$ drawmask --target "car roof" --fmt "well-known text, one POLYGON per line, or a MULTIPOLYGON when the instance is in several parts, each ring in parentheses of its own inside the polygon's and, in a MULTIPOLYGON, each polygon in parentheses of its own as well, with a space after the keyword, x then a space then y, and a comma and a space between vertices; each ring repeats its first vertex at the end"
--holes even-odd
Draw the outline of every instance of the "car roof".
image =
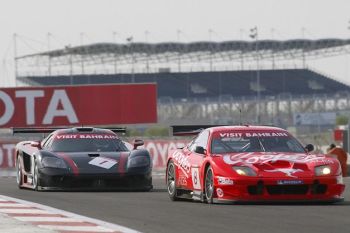
POLYGON ((101 128, 87 127, 72 127, 74 128, 60 129, 55 131, 54 133, 57 134, 77 134, 82 133, 87 134, 85 133, 98 134, 111 134, 116 135, 113 131, 106 129, 101 128))
POLYGON ((276 127, 272 126, 265 126, 247 125, 238 125, 234 126, 219 126, 208 128, 212 133, 226 131, 231 131, 235 130, 240 131, 280 131, 287 132, 287 131, 281 128, 276 127))

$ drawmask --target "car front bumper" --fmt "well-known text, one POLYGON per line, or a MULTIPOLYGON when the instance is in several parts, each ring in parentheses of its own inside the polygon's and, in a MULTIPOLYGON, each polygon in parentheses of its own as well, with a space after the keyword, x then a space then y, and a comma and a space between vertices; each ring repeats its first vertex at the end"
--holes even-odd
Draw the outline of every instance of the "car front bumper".
POLYGON ((150 190, 153 188, 152 183, 152 170, 147 168, 143 169, 130 170, 124 173, 95 173, 73 174, 68 171, 63 169, 47 168, 40 168, 39 171, 39 190, 74 190, 78 191, 83 190, 138 190, 150 190))
POLYGON ((219 184, 217 180, 215 186, 216 190, 215 197, 215 202, 267 202, 271 201, 286 202, 336 202, 344 200, 342 196, 345 188, 345 184, 339 183, 338 177, 321 177, 289 179, 273 178, 248 177, 238 179, 234 178, 230 178, 234 183, 230 185, 224 184, 226 185, 219 184), (285 181, 289 184, 281 184, 281 180, 285 181))

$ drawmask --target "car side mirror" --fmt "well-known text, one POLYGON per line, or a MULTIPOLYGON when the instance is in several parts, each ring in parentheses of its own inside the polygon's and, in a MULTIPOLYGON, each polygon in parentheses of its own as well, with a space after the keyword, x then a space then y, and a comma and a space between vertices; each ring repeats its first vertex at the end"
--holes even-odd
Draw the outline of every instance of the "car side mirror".
POLYGON ((137 147, 144 145, 144 141, 140 139, 135 139, 133 143, 133 148, 134 150, 138 148, 137 147))
POLYGON ((194 152, 196 153, 205 155, 206 154, 206 150, 202 147, 200 146, 196 146, 194 152))
POLYGON ((314 146, 312 144, 308 144, 308 146, 307 144, 305 148, 307 152, 312 152, 314 150, 314 146))
POLYGON ((30 145, 33 147, 37 147, 35 148, 41 149, 42 147, 41 146, 41 142, 39 141, 33 141, 33 143, 32 141, 30 145))

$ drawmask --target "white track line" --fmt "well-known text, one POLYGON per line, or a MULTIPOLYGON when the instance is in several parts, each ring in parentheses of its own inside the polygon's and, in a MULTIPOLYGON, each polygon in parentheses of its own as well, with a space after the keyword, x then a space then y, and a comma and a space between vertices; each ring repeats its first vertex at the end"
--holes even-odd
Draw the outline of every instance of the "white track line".
POLYGON ((86 227, 82 226, 63 226, 45 225, 37 225, 41 228, 43 228, 56 231, 72 231, 87 232, 85 233, 92 232, 114 232, 114 230, 107 228, 106 228, 99 226, 90 226, 86 227))
MULTIPOLYGON (((12 201, 35 208, 31 209, 0 209, 0 213, 19 213, 52 214, 60 214, 64 216, 85 222, 91 222, 99 226, 93 227, 94 232, 109 232, 118 231, 124 233, 139 233, 141 232, 119 225, 110 223, 96 219, 91 218, 69 212, 51 207, 32 202, 19 199, 7 196, 0 195, 0 201, 12 201)), ((49 229, 54 229, 50 227, 55 227, 56 230, 64 230, 68 229, 68 231, 79 231, 77 226, 60 226, 38 225, 42 228, 49 229)), ((92 230, 85 229, 87 232, 92 230)), ((92 229, 90 226, 89 229, 92 229)))
POLYGON ((30 207, 30 206, 22 204, 14 203, 0 203, 0 207, 30 207))
POLYGON ((81 220, 72 218, 64 217, 45 217, 39 216, 41 217, 24 216, 26 217, 13 217, 16 219, 21 221, 32 222, 84 222, 81 220))
POLYGON ((42 214, 50 214, 50 212, 39 209, 33 208, 31 209, 0 209, 0 213, 11 214, 18 214, 25 213, 42 214))

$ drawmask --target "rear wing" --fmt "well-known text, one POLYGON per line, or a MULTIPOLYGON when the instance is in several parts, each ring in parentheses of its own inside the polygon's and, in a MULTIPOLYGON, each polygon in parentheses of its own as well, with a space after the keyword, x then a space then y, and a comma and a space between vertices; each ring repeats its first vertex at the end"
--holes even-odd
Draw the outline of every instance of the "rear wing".
POLYGON ((198 134, 205 129, 217 126, 218 126, 220 125, 177 125, 175 126, 171 126, 172 128, 172 135, 175 136, 187 136, 196 135, 198 134))
POLYGON ((57 127, 53 128, 43 127, 22 127, 18 128, 11 128, 12 130, 12 134, 26 134, 45 133, 43 134, 51 133, 57 130, 62 129, 67 129, 65 128, 61 128, 57 127))
MULTIPOLYGON (((34 133, 43 134, 48 134, 53 132, 57 130, 64 129, 69 129, 69 127, 56 127, 52 128, 48 127, 23 127, 21 128, 12 128, 12 131, 13 135, 16 134, 36 134, 34 133)), ((126 132, 126 128, 124 127, 114 127, 110 128, 100 128, 103 129, 109 130, 115 133, 120 133, 125 134, 126 132)), ((71 128, 77 129, 78 132, 90 132, 95 128, 91 127, 73 127, 71 128)))
POLYGON ((120 133, 125 134, 126 132, 126 127, 117 127, 113 128, 102 128, 105 129, 109 130, 115 133, 120 133))

